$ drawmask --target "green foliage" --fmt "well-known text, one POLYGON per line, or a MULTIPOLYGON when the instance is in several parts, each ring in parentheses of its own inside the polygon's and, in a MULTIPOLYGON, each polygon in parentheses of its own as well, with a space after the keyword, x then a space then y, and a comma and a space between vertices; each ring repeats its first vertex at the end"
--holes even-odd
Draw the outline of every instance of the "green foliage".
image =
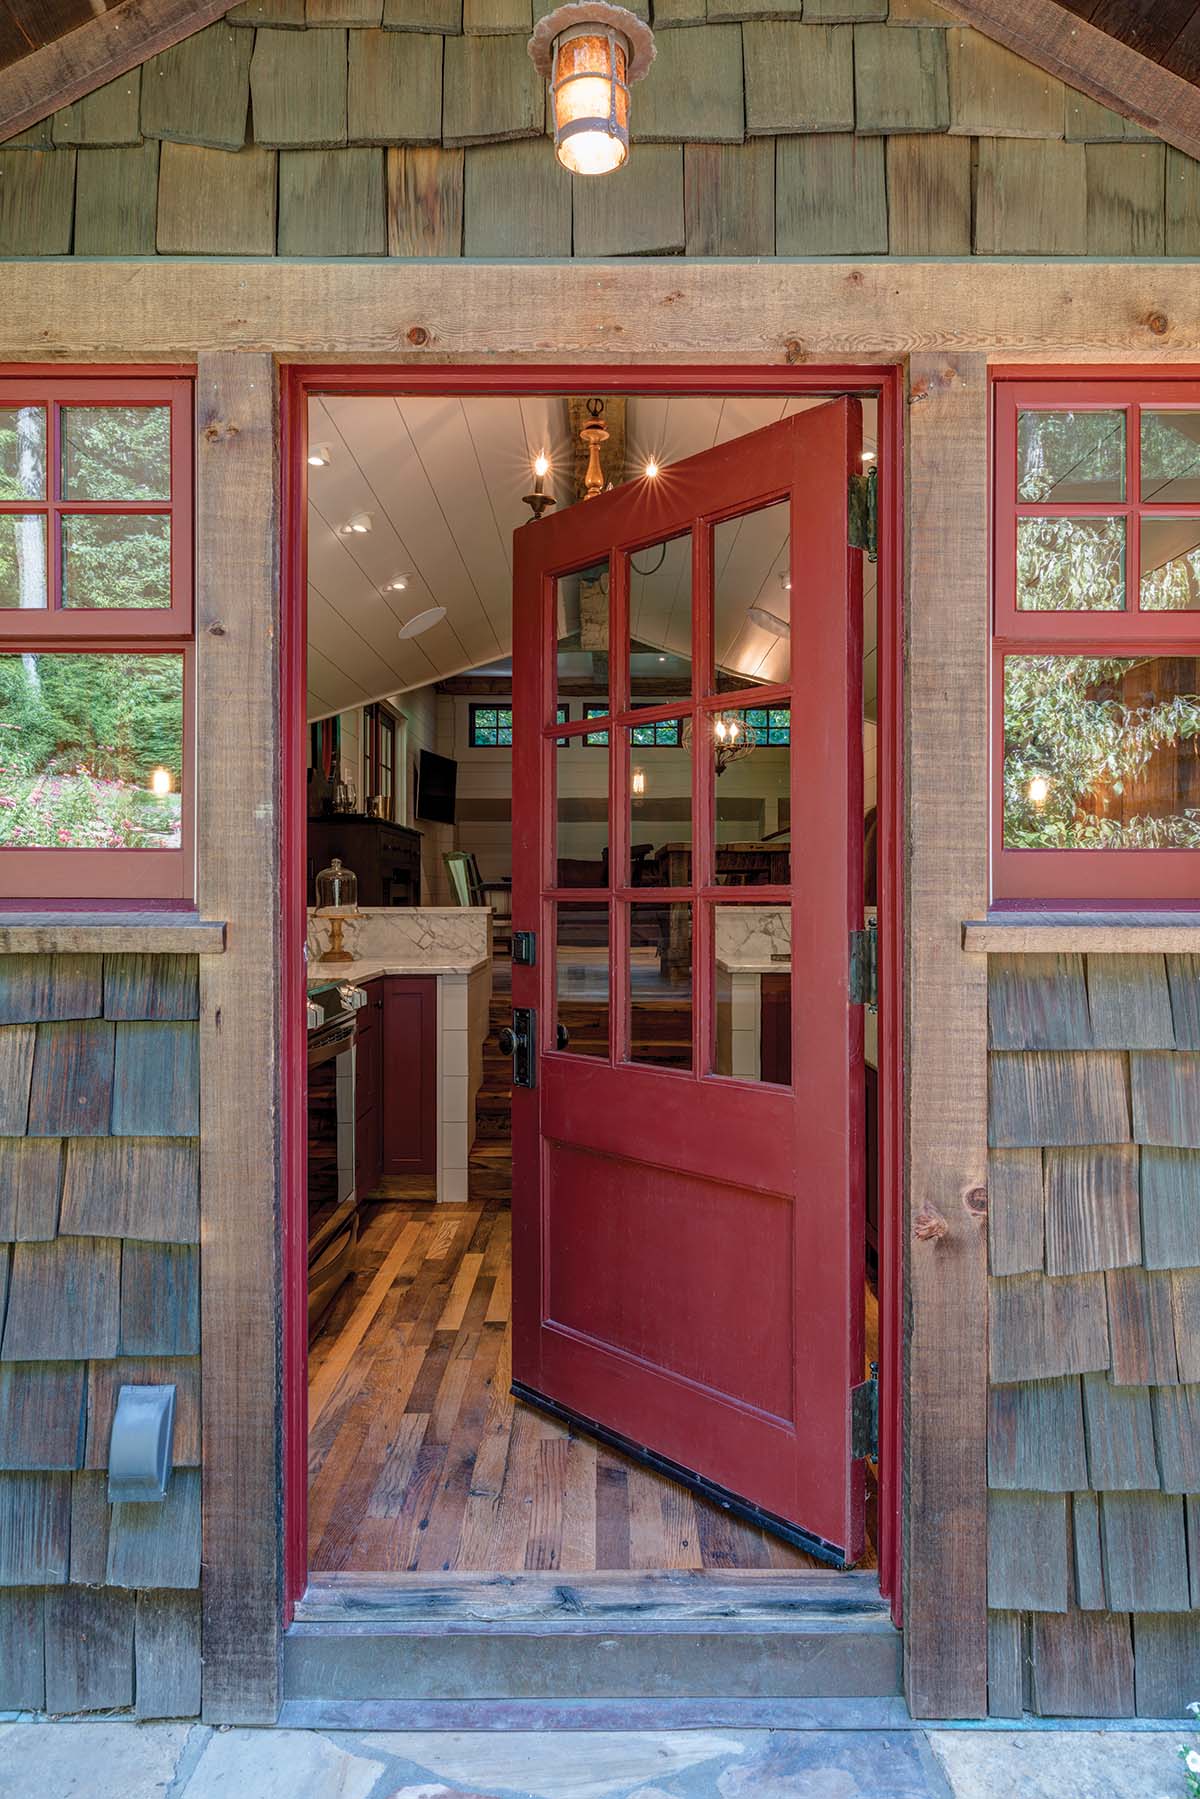
POLYGON ((1019 609, 1044 611, 1119 610, 1125 606, 1125 526, 1123 518, 1033 518, 1020 518, 1017 529, 1017 604, 1019 609))
POLYGON ((1119 686, 1140 659, 1050 655, 1009 656, 1005 663, 1004 839, 1006 846, 1047 848, 1200 847, 1200 815, 1193 810, 1164 817, 1146 810, 1118 820, 1084 809, 1087 797, 1137 795, 1137 784, 1157 752, 1200 739, 1200 695, 1176 694, 1134 706, 1120 696, 1119 686), (1047 783, 1044 802, 1037 804, 1029 789, 1036 779, 1047 783))

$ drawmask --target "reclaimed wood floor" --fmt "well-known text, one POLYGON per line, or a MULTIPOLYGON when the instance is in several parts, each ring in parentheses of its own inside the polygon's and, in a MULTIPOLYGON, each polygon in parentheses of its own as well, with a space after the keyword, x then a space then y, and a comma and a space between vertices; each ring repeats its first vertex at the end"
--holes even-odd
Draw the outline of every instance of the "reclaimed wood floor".
POLYGON ((484 1144, 472 1159, 472 1196, 467 1206, 438 1207, 412 1183, 384 1183, 388 1197, 368 1208, 358 1272, 343 1290, 310 1350, 310 1561, 312 1572, 380 1572, 816 1568, 813 1558, 511 1399, 509 1146, 484 1144))

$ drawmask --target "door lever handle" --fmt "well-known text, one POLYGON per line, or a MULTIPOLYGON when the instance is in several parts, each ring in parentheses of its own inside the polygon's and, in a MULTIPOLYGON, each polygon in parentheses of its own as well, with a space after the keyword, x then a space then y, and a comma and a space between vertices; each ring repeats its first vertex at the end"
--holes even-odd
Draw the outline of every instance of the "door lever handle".
POLYGON ((513 1087, 533 1088, 536 1078, 536 1034, 535 1014, 531 1008, 514 1008, 511 1026, 502 1027, 498 1035, 499 1046, 502 1053, 513 1057, 513 1087))

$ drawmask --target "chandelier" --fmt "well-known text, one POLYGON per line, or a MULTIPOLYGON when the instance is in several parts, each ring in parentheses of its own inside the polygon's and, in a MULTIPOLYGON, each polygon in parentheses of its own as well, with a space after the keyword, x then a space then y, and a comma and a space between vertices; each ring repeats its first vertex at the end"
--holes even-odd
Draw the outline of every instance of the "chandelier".
MULTIPOLYGON (((716 776, 720 776, 730 764, 744 759, 754 751, 758 744, 758 734, 739 711, 728 711, 709 715, 709 728, 714 758, 716 776)), ((682 734, 682 745, 690 749, 693 739, 693 721, 689 718, 685 722, 682 734)))

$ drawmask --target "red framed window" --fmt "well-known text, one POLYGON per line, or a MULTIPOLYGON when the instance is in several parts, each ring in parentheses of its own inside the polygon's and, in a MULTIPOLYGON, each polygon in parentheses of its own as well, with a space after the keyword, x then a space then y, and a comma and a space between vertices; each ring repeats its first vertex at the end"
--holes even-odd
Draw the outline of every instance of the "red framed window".
POLYGON ((178 901, 193 892, 193 572, 192 383, 172 375, 67 376, 48 370, 0 379, 0 850, 0 899, 178 901))
POLYGON ((1200 379, 1158 375, 1064 379, 1002 378, 995 382, 995 447, 992 887, 996 902, 1109 904, 1200 902, 1200 379))

